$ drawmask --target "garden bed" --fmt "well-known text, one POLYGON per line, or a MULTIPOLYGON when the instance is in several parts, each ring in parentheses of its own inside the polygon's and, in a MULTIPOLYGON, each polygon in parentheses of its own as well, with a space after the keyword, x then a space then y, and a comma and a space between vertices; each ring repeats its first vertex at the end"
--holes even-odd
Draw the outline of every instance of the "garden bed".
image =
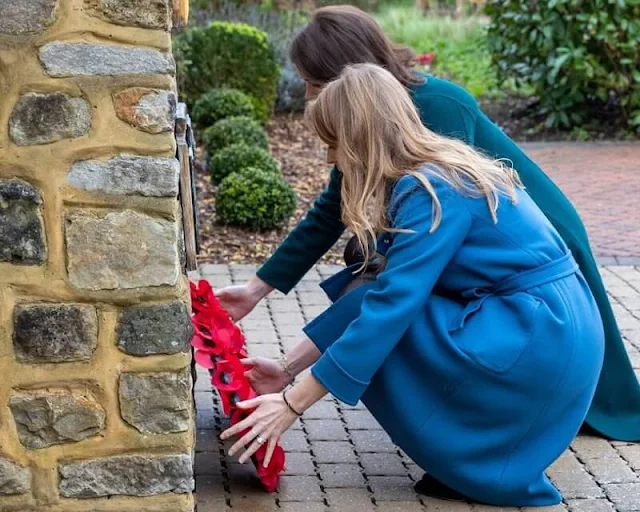
MULTIPOLYGON (((197 181, 201 252, 198 259, 202 262, 217 263, 249 263, 260 264, 269 257, 292 228, 301 220, 328 182, 330 166, 326 164, 326 152, 319 140, 306 128, 301 115, 280 115, 272 119, 267 128, 273 155, 281 164, 283 178, 292 185, 298 198, 298 204, 295 215, 286 226, 276 230, 257 232, 235 227, 220 225, 215 220, 215 201, 213 197, 214 189, 206 172, 199 165, 197 169, 197 181)), ((346 241, 346 235, 322 260, 326 263, 340 263, 343 248, 346 241)))

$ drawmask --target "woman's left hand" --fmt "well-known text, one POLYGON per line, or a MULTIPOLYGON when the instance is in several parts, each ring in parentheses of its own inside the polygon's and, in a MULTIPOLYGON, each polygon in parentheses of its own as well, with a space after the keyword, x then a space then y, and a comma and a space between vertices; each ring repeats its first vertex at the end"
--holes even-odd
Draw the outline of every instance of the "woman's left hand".
POLYGON ((292 426, 297 418, 296 414, 290 410, 281 394, 267 394, 253 399, 237 403, 236 406, 241 409, 256 409, 248 417, 221 433, 221 439, 225 440, 244 431, 249 430, 229 449, 229 456, 233 455, 243 447, 247 447, 239 459, 239 463, 244 463, 266 442, 268 443, 263 466, 268 466, 281 435, 292 426))

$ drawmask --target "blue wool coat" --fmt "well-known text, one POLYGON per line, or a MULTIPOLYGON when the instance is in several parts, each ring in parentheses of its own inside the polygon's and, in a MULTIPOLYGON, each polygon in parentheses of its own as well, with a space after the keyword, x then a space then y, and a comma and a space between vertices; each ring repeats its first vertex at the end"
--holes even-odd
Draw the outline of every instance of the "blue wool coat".
POLYGON ((543 472, 568 447, 586 416, 597 383, 603 357, 603 329, 596 302, 561 237, 525 192, 519 191, 517 205, 505 197, 500 199, 497 224, 493 221, 485 199, 466 197, 442 180, 433 169, 424 169, 442 204, 442 224, 431 233, 433 203, 430 196, 415 177, 404 177, 395 184, 388 212, 394 227, 411 231, 385 234, 378 240, 378 251, 386 255, 386 267, 374 281, 340 296, 341 291, 354 277, 351 267, 322 283, 333 304, 304 330, 323 353, 311 372, 336 398, 353 405, 362 400, 398 446, 428 473, 466 496, 485 503, 508 506, 553 505, 561 500, 558 492, 543 472))

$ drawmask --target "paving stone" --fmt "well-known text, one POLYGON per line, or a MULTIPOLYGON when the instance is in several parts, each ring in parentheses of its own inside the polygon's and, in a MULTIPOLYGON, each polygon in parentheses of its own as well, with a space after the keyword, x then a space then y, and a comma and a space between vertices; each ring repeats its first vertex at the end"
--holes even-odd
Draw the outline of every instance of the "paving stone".
POLYGON ((286 472, 282 474, 288 475, 311 476, 316 476, 315 467, 313 463, 313 459, 307 447, 307 452, 294 453, 286 453, 286 472))
POLYGON ((417 501, 419 498, 413 488, 413 483, 408 477, 388 476, 370 476, 368 480, 376 501, 417 501))
POLYGON ((41 211, 42 200, 36 188, 24 181, 17 179, 0 180, 0 262, 9 262, 16 265, 41 265, 47 260, 47 250, 41 211))
POLYGON ((593 459, 586 461, 585 465, 587 469, 594 477, 599 484, 628 483, 638 481, 638 477, 621 457, 615 458, 593 459))
POLYGON ((378 512, 423 512, 425 509, 420 502, 413 501, 397 501, 393 502, 379 502, 377 508, 378 512))
POLYGON ((303 340, 305 337, 301 327, 305 326, 303 321, 296 325, 287 325, 277 324, 277 331, 280 337, 293 337, 297 338, 298 342, 303 340))
POLYGON ((608 440, 596 437, 583 435, 576 438, 572 444, 572 448, 574 449, 578 457, 582 460, 608 458, 618 458, 618 455, 608 440))
POLYGON ((359 464, 319 464, 318 468, 322 481, 322 485, 326 488, 347 488, 366 487, 366 483, 359 464))
POLYGON ((640 483, 625 483, 621 484, 612 484, 604 486, 607 495, 614 504, 617 511, 622 512, 635 512, 640 510, 640 483))
POLYGON ((253 344, 249 346, 248 352, 250 357, 263 357, 275 359, 281 357, 280 345, 273 343, 264 343, 260 344, 253 344))
POLYGON ((407 468, 403 465, 400 457, 394 453, 362 453, 360 456, 360 461, 364 468, 367 475, 394 476, 407 476, 407 468))
POLYGON ((115 195, 136 195, 154 197, 176 197, 178 190, 178 185, 180 169, 178 160, 174 158, 154 157, 122 154, 106 160, 86 160, 77 162, 73 164, 67 176, 67 181, 70 186, 91 192, 98 192, 115 195))
POLYGON ((325 494, 331 510, 339 512, 373 512, 376 510, 372 502, 368 491, 364 488, 357 488, 337 489, 326 489, 325 494))
POLYGON ((397 453, 397 447, 392 442, 388 435, 383 431, 354 431, 350 433, 356 449, 359 453, 397 453))
POLYGON ((603 491, 589 474, 582 468, 573 472, 549 472, 549 476, 553 482, 562 492, 564 499, 588 498, 592 499, 604 497, 603 491))
POLYGON ((622 446, 618 447, 618 451, 622 457, 626 460, 633 469, 635 471, 640 473, 640 444, 632 444, 634 445, 622 446))
POLYGON ((281 333, 297 330, 299 332, 306 323, 301 313, 299 312, 293 313, 287 312, 285 313, 274 311, 270 314, 281 333))
POLYGON ((106 413, 102 406, 94 399, 79 393, 75 393, 62 389, 56 390, 49 388, 47 390, 29 391, 14 393, 9 400, 9 404, 17 429, 19 438, 22 445, 30 449, 40 449, 55 445, 80 441, 100 433, 105 427, 106 413))
POLYGON ((156 73, 173 75, 175 71, 175 63, 171 55, 152 48, 84 43, 55 41, 40 47, 40 59, 48 75, 57 78, 63 78, 77 76, 103 76, 136 75, 156 73))
POLYGON ((304 424, 310 441, 343 441, 347 440, 347 433, 341 420, 306 420, 305 418, 304 424))
POLYGON ((265 493, 264 490, 257 490, 250 493, 239 493, 232 490, 231 497, 231 502, 232 510, 270 512, 277 512, 280 510, 276 501, 276 495, 265 493))
POLYGON ((357 461, 353 446, 347 442, 325 441, 315 441, 310 444, 317 463, 356 463, 357 461))
POLYGON ((297 296, 299 303, 304 306, 321 306, 326 307, 330 304, 329 300, 323 292, 303 292, 298 292, 297 296))
POLYGON ((578 500, 569 500, 568 503, 569 512, 614 512, 615 510, 611 502, 606 499, 582 499, 578 500))
POLYGON ((202 475, 197 477, 196 498, 198 512, 231 512, 231 509, 227 506, 225 491, 221 475, 202 475))
POLYGON ((195 455, 195 475, 222 475, 222 468, 219 451, 209 452, 197 452, 195 455))
POLYGON ((269 308, 272 314, 278 314, 282 319, 286 319, 287 315, 289 315, 292 317, 300 317, 300 306, 295 297, 290 298, 290 299, 274 301, 269 303, 269 308))
MULTIPOLYGON (((433 498, 422 497, 421 502, 425 504, 427 512, 471 512, 473 508, 472 506, 466 503, 457 502, 453 502, 442 500, 433 499, 433 498)), ((495 511, 500 510, 496 508, 495 511)))
POLYGON ((5 458, 0 457, 0 496, 16 495, 28 493, 31 489, 31 474, 29 469, 21 466, 5 458))
POLYGON ((280 512, 326 512, 329 510, 323 503, 311 502, 306 503, 292 502, 289 502, 280 504, 280 512))
POLYGON ((310 449, 306 437, 305 433, 301 430, 289 430, 281 437, 280 444, 286 452, 309 452, 310 449))
POLYGON ((314 419, 333 420, 338 420, 340 416, 336 407, 333 402, 323 401, 319 401, 307 410, 304 415, 305 421, 314 419))
POLYGON ((243 328, 243 332, 247 340, 249 347, 253 349, 256 345, 265 344, 277 344, 279 340, 274 329, 266 328, 264 330, 248 329, 243 328))
POLYGON ((22 95, 12 110, 9 120, 9 134, 14 143, 20 146, 26 146, 48 144, 64 139, 76 138, 87 134, 91 127, 91 106, 84 98, 71 96, 61 92, 52 93, 29 93, 22 95))
POLYGON ((279 491, 279 498, 281 502, 294 501, 304 502, 309 501, 322 501, 323 495, 320 486, 320 482, 317 477, 301 476, 282 476, 279 491))
POLYGON ((219 444, 218 435, 216 431, 212 429, 201 429, 197 429, 196 438, 196 448, 195 446, 196 453, 201 452, 216 452, 216 457, 219 457, 218 448, 219 450, 219 444))
POLYGON ((382 428, 369 411, 363 410, 349 410, 344 412, 343 414, 348 430, 381 430, 382 428))

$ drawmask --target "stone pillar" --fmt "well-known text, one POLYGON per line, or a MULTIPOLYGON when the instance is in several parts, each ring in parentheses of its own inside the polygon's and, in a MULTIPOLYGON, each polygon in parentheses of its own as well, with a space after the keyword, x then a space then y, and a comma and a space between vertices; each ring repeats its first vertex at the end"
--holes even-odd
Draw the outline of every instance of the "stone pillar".
POLYGON ((0 0, 0 281, 0 511, 57 511, 179 512, 192 510, 194 423, 189 343, 191 332, 178 193, 179 171, 173 131, 176 105, 175 80, 170 36, 172 0, 0 0))

